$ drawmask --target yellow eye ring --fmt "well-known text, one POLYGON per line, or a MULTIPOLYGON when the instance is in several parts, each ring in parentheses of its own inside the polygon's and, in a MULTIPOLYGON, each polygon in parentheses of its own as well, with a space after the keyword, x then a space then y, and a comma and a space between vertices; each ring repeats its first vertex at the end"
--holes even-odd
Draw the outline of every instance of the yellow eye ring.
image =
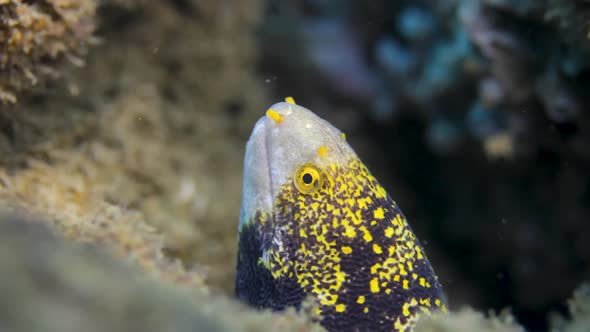
POLYGON ((296 169, 295 173, 294 182, 295 186, 301 193, 306 194, 310 194, 315 192, 321 188, 323 184, 324 178, 322 172, 318 167, 310 163, 306 163, 301 165, 296 169))

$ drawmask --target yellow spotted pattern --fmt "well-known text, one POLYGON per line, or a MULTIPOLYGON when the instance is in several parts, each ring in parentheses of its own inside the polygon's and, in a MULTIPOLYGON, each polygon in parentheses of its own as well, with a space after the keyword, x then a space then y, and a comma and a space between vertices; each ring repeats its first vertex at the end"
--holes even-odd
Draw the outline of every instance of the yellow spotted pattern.
POLYGON ((346 165, 330 165, 323 170, 324 182, 319 190, 311 194, 300 193, 290 180, 283 186, 277 196, 274 209, 274 235, 273 245, 267 249, 268 261, 265 265, 270 271, 274 279, 286 278, 294 280, 307 293, 317 297, 326 327, 337 326, 340 315, 347 315, 367 324, 360 327, 386 324, 392 331, 409 331, 418 315, 437 310, 446 311, 439 283, 420 245, 402 213, 383 188, 358 159, 353 159, 346 165))

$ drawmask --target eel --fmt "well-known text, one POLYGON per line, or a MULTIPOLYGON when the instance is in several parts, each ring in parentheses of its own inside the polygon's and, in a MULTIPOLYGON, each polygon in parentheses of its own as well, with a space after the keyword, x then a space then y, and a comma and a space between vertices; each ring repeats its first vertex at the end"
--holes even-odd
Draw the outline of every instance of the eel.
POLYGON ((275 104, 258 120, 246 145, 242 199, 239 224, 237 268, 235 291, 240 300, 258 308, 281 310, 291 306, 300 308, 303 301, 310 297, 317 303, 315 310, 320 323, 329 331, 411 331, 419 315, 446 311, 446 302, 441 285, 430 264, 423 249, 398 206, 362 162, 347 142, 344 134, 329 123, 287 97, 286 101, 275 104))

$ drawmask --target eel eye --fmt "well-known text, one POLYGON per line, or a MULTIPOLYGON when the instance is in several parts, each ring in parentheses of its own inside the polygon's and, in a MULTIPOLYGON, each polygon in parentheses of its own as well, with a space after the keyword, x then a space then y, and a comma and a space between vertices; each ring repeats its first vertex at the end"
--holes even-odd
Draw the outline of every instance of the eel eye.
POLYGON ((310 194, 315 192, 320 189, 323 183, 323 178, 321 170, 313 164, 306 163, 301 165, 296 169, 294 181, 295 186, 301 193, 306 194, 310 194))

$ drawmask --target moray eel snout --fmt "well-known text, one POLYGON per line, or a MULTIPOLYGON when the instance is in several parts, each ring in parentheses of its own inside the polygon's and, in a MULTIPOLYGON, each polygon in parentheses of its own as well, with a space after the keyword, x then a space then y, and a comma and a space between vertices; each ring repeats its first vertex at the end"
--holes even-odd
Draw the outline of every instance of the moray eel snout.
POLYGON ((259 308, 281 310, 289 306, 300 307, 302 301, 309 296, 317 300, 320 323, 330 331, 410 331, 419 315, 446 309, 440 284, 425 255, 424 251, 399 208, 358 157, 338 129, 288 98, 286 102, 274 104, 257 123, 247 144, 244 165, 243 195, 239 229, 239 246, 235 294, 243 301, 259 308))

